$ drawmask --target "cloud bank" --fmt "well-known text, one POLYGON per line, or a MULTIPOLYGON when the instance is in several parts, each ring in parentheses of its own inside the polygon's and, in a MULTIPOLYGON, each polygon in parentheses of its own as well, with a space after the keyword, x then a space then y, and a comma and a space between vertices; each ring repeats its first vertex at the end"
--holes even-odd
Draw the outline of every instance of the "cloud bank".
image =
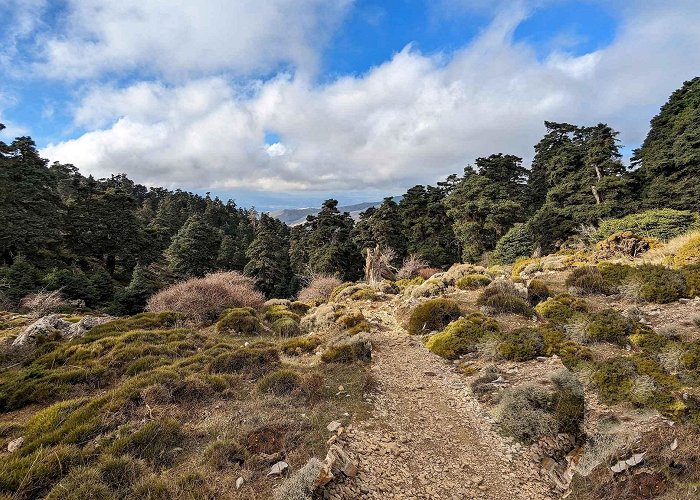
POLYGON ((223 1, 204 2, 203 12, 188 11, 193 2, 161 3, 123 1, 98 10, 96 1, 80 2, 68 22, 77 23, 94 18, 89 30, 67 39, 48 39, 42 71, 58 78, 90 78, 96 74, 134 68, 149 68, 153 78, 124 85, 91 83, 74 112, 75 124, 89 131, 72 140, 49 145, 41 152, 53 160, 74 163, 84 171, 100 176, 122 171, 139 182, 192 188, 337 191, 365 189, 398 190, 457 172, 476 157, 502 151, 530 158, 533 144, 542 136, 544 119, 589 124, 605 121, 621 132, 622 143, 635 146, 643 140, 649 121, 670 93, 700 70, 700 11, 694 1, 674 2, 673 8, 654 2, 639 3, 636 9, 623 9, 617 35, 611 45, 580 57, 557 51, 539 60, 532 46, 514 41, 513 32, 528 14, 525 8, 502 10, 482 33, 463 48, 450 54, 425 55, 409 45, 383 64, 361 75, 345 76, 319 86, 312 77, 319 58, 314 45, 339 20, 349 5, 342 2, 329 9, 326 2, 275 0, 275 7, 267 2, 241 2, 255 13, 253 26, 235 20, 247 14, 223 1), (153 30, 153 37, 137 38, 115 19, 124 19, 138 32, 153 30), (234 76, 274 68, 272 76, 256 80, 234 76), (271 132, 280 139, 271 145, 264 140, 271 132), (292 65, 279 73, 280 63, 292 65))

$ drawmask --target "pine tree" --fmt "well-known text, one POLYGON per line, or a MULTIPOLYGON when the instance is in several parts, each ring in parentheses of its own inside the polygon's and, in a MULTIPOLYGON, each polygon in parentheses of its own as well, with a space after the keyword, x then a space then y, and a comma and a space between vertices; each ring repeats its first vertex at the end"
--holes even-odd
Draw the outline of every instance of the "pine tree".
POLYGON ((399 264, 406 255, 407 244, 401 223, 401 217, 398 204, 391 197, 387 197, 380 206, 376 208, 372 207, 360 214, 360 219, 355 226, 353 232, 353 238, 357 246, 362 249, 375 247, 377 245, 384 249, 390 248, 394 250, 395 254, 394 264, 399 264))
POLYGON ((459 260, 459 243, 452 229, 452 222, 447 214, 443 202, 445 195, 445 191, 439 187, 418 185, 409 189, 399 203, 399 213, 406 242, 407 254, 418 254, 433 266, 446 267, 459 260))
POLYGON ((165 253, 171 270, 176 274, 182 276, 202 276, 215 270, 221 242, 220 231, 208 224, 201 215, 192 215, 174 237, 171 244, 165 253))
POLYGON ((493 250, 497 242, 515 223, 524 221, 526 216, 525 194, 527 170, 521 165, 522 159, 512 155, 495 154, 485 158, 479 158, 475 161, 478 172, 468 166, 463 177, 444 201, 453 222, 453 229, 461 243, 463 260, 470 262, 478 261, 484 252, 493 250))
POLYGON ((651 121, 650 131, 641 147, 635 150, 632 162, 638 169, 635 174, 641 193, 641 208, 672 208, 682 210, 700 211, 700 76, 688 81, 671 95, 668 101, 651 121))
POLYGON ((248 262, 245 266, 244 272, 257 280, 256 287, 268 297, 286 298, 294 291, 290 289, 292 278, 292 271, 289 256, 289 230, 285 224, 263 213, 256 225, 255 237, 246 251, 248 262))

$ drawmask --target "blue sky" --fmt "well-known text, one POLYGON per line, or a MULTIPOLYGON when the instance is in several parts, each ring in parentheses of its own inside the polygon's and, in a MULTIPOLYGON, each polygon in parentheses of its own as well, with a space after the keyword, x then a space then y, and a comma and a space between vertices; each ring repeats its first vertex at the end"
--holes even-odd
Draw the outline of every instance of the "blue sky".
POLYGON ((346 203, 373 200, 399 193, 416 183, 432 183, 484 155, 497 152, 517 154, 529 162, 546 119, 584 124, 607 122, 619 131, 627 153, 644 139, 650 119, 673 90, 700 72, 700 12, 695 1, 454 0, 346 0, 190 1, 142 0, 6 0, 0 3, 0 34, 6 42, 0 50, 0 121, 9 126, 2 138, 30 134, 48 159, 74 163, 84 172, 100 176, 123 172, 141 183, 208 192, 264 209, 316 205, 331 195, 346 203))

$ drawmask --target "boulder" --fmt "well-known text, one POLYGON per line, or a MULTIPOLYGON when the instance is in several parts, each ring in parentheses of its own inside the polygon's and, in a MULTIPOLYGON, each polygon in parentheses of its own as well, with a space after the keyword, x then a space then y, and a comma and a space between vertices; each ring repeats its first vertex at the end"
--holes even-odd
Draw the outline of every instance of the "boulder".
POLYGON ((20 347, 34 342, 38 337, 54 335, 68 339, 79 337, 96 326, 112 321, 114 318, 110 316, 86 316, 76 323, 72 323, 65 320, 58 314, 52 314, 39 319, 26 327, 12 342, 12 347, 20 347))

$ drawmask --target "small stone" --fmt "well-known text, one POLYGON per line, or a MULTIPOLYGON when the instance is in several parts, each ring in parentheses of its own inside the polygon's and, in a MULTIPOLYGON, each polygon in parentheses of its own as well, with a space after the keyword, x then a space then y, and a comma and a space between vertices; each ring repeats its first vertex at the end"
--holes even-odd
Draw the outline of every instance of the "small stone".
POLYGON ((280 475, 285 472, 288 468, 289 467, 287 463, 283 461, 279 461, 272 466, 269 473, 268 472, 268 476, 275 475, 280 475))
POLYGON ((338 391, 344 392, 345 390, 343 385, 339 385, 338 387, 338 391))
POLYGON ((341 426, 342 425, 340 421, 334 420, 327 425, 327 430, 330 432, 334 432, 338 430, 341 426))
POLYGON ((236 489, 240 489, 244 482, 244 478, 242 477, 238 477, 235 484, 236 488, 236 489))
POLYGON ((11 441, 7 444, 7 451, 11 453, 15 451, 21 447, 23 445, 24 441, 24 437, 20 437, 16 439, 11 441))

